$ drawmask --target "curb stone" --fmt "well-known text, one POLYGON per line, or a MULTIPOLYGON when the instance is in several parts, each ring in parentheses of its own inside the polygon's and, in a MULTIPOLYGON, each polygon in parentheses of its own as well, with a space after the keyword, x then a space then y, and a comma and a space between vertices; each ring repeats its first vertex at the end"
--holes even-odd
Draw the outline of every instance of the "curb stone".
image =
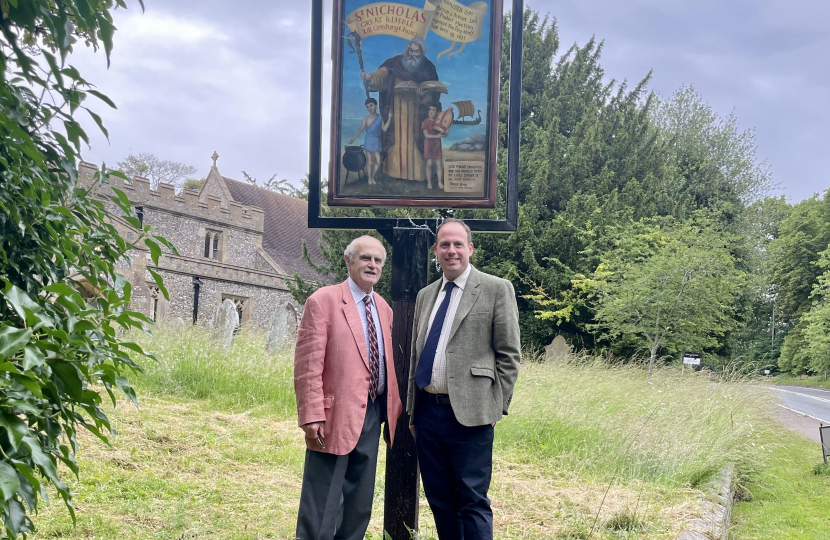
POLYGON ((705 485, 703 491, 711 496, 711 500, 705 498, 699 499, 699 516, 689 522, 676 538, 676 540, 728 540, 731 515, 734 497, 735 484, 733 480, 734 472, 734 467, 730 464, 724 467, 715 478, 705 485))

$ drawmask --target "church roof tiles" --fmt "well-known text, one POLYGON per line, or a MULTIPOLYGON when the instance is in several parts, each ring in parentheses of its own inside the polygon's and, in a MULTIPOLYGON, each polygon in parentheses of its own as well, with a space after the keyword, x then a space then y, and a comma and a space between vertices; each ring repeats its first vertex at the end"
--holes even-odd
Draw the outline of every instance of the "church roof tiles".
POLYGON ((302 241, 305 240, 313 261, 319 264, 325 262, 318 245, 322 231, 307 228, 307 201, 274 192, 264 188, 222 177, 233 200, 245 205, 261 208, 264 214, 264 224, 262 248, 290 277, 295 272, 307 280, 317 280, 330 281, 316 272, 302 257, 302 241))

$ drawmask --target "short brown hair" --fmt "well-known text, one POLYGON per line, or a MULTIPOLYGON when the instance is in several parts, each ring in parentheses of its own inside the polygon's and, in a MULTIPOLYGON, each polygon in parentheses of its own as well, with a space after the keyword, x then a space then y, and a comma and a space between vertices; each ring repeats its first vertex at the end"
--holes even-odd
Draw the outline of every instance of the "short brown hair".
POLYGON ((472 243, 471 230, 467 224, 462 220, 455 218, 447 218, 440 224, 436 230, 436 241, 437 243, 438 234, 442 228, 446 225, 450 223, 455 223, 459 224, 463 227, 467 234, 467 238, 468 244, 472 243))

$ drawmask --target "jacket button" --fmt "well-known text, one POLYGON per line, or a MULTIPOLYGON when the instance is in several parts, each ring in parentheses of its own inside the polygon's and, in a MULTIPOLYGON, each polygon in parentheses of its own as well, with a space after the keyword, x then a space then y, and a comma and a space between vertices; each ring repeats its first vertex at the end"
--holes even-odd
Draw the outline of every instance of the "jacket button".
POLYGON ((366 404, 362 404, 361 407, 362 408, 366 409, 364 408, 366 408, 366 404))

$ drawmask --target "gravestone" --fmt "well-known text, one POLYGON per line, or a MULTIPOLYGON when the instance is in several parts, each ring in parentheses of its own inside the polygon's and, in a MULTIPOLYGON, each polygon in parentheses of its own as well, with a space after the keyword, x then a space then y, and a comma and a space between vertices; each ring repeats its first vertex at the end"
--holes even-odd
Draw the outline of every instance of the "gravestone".
POLYGON ((222 339, 225 348, 229 348, 233 345, 234 332, 239 325, 239 316, 235 305, 232 300, 226 299, 222 303, 217 310, 213 320, 211 336, 215 339, 222 339))
POLYGON ((551 344, 545 347, 546 354, 545 355, 545 361, 556 361, 564 359, 571 352, 572 348, 567 342, 563 336, 559 335, 554 338, 551 344))
POLYGON ((297 312, 291 302, 277 307, 270 317, 267 333, 266 350, 272 354, 277 352, 295 335, 297 328, 297 312))

